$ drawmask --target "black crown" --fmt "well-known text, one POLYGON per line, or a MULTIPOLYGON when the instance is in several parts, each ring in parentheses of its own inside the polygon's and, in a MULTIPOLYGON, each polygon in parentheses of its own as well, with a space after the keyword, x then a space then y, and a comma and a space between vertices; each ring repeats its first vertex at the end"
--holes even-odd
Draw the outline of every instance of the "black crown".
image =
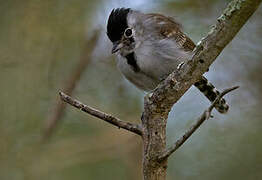
POLYGON ((108 20, 107 29, 107 35, 109 39, 113 42, 120 40, 126 28, 128 28, 127 20, 127 16, 130 11, 130 8, 118 8, 112 10, 108 20))

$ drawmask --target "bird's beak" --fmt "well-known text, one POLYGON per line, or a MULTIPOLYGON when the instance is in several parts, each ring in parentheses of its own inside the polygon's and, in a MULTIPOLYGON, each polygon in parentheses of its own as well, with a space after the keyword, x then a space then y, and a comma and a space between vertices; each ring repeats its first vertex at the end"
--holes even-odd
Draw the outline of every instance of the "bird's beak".
POLYGON ((113 43, 112 54, 116 53, 117 51, 123 47, 123 44, 119 41, 113 43))

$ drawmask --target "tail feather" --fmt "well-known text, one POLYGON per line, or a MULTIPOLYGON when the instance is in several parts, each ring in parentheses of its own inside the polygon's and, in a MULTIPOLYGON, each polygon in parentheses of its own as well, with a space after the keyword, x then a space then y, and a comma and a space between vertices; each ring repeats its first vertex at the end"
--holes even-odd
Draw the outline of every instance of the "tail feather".
MULTIPOLYGON (((209 100, 209 101, 213 102, 220 93, 213 85, 209 82, 208 81, 203 75, 202 78, 202 79, 194 84, 209 100)), ((221 98, 219 102, 215 105, 216 110, 221 113, 226 113, 229 109, 229 107, 224 98, 221 98)))

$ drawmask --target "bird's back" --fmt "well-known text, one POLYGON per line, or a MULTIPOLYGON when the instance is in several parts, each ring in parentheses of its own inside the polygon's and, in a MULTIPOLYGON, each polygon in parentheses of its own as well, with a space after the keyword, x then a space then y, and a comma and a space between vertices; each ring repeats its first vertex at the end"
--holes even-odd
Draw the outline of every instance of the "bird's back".
POLYGON ((193 42, 186 35, 182 33, 180 25, 171 18, 158 14, 144 14, 140 12, 134 11, 128 18, 129 26, 134 27, 135 31, 135 40, 138 45, 135 50, 135 53, 137 58, 137 62, 140 68, 145 74, 149 74, 159 81, 163 79, 169 75, 173 71, 174 71, 181 62, 189 60, 192 54, 192 51, 195 46, 193 42))

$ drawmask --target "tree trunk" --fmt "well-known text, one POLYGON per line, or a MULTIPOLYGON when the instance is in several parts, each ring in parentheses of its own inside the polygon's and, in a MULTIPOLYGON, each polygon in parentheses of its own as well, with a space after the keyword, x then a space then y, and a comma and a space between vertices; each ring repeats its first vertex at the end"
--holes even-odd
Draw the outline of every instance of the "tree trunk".
POLYGON ((143 156, 143 171, 144 179, 147 180, 166 180, 167 159, 164 160, 160 162, 158 160, 159 155, 165 150, 166 146, 166 126, 167 122, 168 112, 161 112, 160 109, 156 108, 157 112, 154 112, 151 106, 151 103, 147 95, 144 99, 144 108, 145 110, 142 116, 143 135, 142 136, 144 145, 143 156))

